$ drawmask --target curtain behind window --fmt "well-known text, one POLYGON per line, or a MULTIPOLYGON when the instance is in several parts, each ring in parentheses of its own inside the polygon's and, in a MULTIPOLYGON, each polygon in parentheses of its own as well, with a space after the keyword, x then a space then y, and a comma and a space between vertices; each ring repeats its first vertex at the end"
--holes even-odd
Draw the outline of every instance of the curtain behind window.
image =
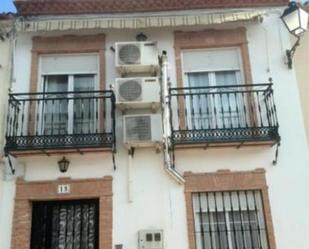
POLYGON ((208 129, 213 127, 212 117, 211 96, 207 94, 202 94, 209 92, 204 89, 198 89, 198 87, 207 87, 210 85, 209 78, 209 73, 205 72, 197 72, 195 73, 188 73, 188 84, 192 89, 190 93, 193 95, 188 96, 186 100, 187 109, 190 110, 187 115, 189 116, 187 121, 189 129, 208 129), (194 94, 198 92, 198 95, 194 94), (197 87, 197 89, 193 88, 197 87))
POLYGON ((237 87, 240 83, 237 77, 238 71, 220 71, 216 72, 196 72, 188 73, 188 85, 191 89, 190 93, 193 94, 187 96, 186 102, 188 113, 187 121, 189 129, 213 129, 232 128, 239 127, 244 125, 242 110, 243 104, 239 95, 232 93, 233 89, 237 90, 237 87), (225 88, 222 86, 232 86, 235 85, 235 88, 231 89, 230 87, 225 88))
MULTIPOLYGON (((76 97, 78 96, 83 98, 79 99, 74 99, 74 111, 73 132, 74 134, 81 133, 81 134, 86 133, 94 133, 96 129, 95 114, 96 105, 96 101, 93 97, 93 94, 75 93, 74 96, 76 97)), ((94 75, 74 75, 74 91, 95 91, 95 86, 94 75)))
POLYGON ((68 102, 65 97, 62 93, 68 91, 68 75, 55 75, 53 76, 44 76, 45 88, 45 92, 59 92, 60 94, 45 94, 46 101, 44 101, 43 106, 44 115, 43 116, 44 130, 43 134, 50 135, 52 134, 57 135, 68 134, 68 102))

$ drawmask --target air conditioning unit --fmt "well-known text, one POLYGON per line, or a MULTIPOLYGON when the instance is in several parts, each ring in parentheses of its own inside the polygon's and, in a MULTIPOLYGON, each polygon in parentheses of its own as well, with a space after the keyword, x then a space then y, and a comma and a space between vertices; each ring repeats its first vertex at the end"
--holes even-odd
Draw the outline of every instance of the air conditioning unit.
POLYGON ((156 42, 120 42, 116 44, 116 67, 118 71, 122 74, 127 73, 152 73, 157 72, 159 66, 157 45, 156 42))
POLYGON ((164 248, 163 237, 163 230, 140 230, 138 234, 139 249, 162 249, 164 248))
POLYGON ((124 138, 124 144, 130 147, 149 147, 156 146, 162 143, 162 125, 161 114, 142 114, 140 115, 127 115, 123 116, 124 138))
POLYGON ((124 109, 129 108, 156 108, 156 109, 160 107, 160 85, 157 77, 151 77, 143 78, 120 78, 116 79, 115 87, 116 97, 116 102, 117 106, 124 109))

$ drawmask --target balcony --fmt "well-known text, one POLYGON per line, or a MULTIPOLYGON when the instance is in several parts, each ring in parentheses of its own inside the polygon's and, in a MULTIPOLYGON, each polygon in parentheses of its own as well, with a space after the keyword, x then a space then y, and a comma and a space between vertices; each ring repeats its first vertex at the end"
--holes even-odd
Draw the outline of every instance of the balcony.
POLYGON ((30 154, 46 154, 48 155, 58 153, 77 153, 107 151, 113 150, 115 146, 115 99, 112 91, 80 91, 78 92, 59 92, 37 93, 26 93, 10 94, 8 111, 5 152, 14 156, 22 156, 30 154))
POLYGON ((280 139, 278 131, 278 123, 273 94, 272 84, 256 84, 252 85, 236 85, 230 86, 200 87, 170 88, 169 92, 172 134, 171 139, 174 147, 203 147, 234 146, 239 147, 245 145, 273 145, 279 143, 280 139))

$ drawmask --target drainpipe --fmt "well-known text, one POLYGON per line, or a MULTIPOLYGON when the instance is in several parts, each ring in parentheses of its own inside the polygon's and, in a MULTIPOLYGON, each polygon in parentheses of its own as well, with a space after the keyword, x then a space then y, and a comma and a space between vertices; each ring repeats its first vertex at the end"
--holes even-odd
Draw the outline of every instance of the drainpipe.
POLYGON ((133 160, 134 152, 135 148, 131 147, 128 150, 128 156, 127 179, 127 186, 128 202, 131 203, 133 202, 132 189, 133 182, 132 177, 132 172, 133 160))
POLYGON ((169 101, 170 101, 169 97, 168 84, 168 65, 166 52, 164 51, 161 58, 162 59, 161 63, 162 76, 161 74, 162 80, 162 106, 163 116, 162 120, 163 124, 163 142, 164 150, 163 148, 165 170, 177 183, 182 184, 186 181, 184 179, 182 176, 179 172, 175 170, 174 166, 172 165, 172 161, 171 156, 169 151, 170 147, 171 128, 170 119, 169 101))

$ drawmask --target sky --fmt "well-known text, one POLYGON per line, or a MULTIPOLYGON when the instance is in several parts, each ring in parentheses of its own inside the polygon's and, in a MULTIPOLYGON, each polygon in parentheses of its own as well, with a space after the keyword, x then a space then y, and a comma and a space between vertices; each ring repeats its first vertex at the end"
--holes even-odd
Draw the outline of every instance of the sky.
POLYGON ((0 0, 0 13, 5 12, 16 12, 16 10, 14 4, 13 5, 13 0, 0 0))

